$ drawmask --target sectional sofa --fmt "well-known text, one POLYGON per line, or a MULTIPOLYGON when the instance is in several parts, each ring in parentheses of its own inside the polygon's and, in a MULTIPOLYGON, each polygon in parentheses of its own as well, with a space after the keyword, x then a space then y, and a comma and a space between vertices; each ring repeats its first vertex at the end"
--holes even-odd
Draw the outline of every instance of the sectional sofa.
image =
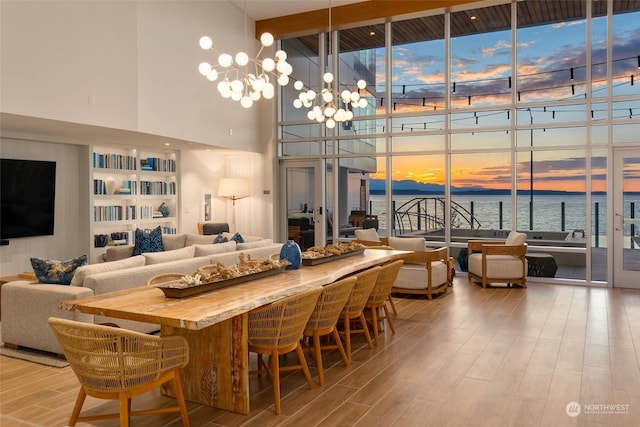
POLYGON ((199 267, 219 262, 229 265, 237 264, 240 252, 255 258, 267 258, 280 251, 282 244, 257 237, 244 236, 245 242, 240 244, 234 241, 212 244, 215 236, 210 235, 184 234, 162 236, 164 251, 128 257, 134 249, 128 247, 116 248, 107 256, 114 261, 82 266, 76 270, 70 285, 43 284, 26 281, 15 281, 4 284, 2 288, 1 314, 2 339, 6 346, 26 347, 58 354, 62 351, 48 325, 47 321, 50 316, 88 322, 103 323, 116 323, 121 327, 147 333, 159 330, 159 325, 149 324, 61 310, 58 307, 59 303, 66 300, 82 298, 144 285, 149 278, 159 273, 172 272, 191 274, 199 267))

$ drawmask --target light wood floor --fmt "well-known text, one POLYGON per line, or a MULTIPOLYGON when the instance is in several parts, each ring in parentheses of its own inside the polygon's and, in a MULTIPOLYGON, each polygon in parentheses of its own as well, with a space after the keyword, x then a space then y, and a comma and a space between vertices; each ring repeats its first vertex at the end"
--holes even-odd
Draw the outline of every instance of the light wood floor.
MULTIPOLYGON (((190 404, 190 419, 193 426, 287 425, 364 426, 640 426, 640 291, 602 289, 533 283, 526 289, 482 289, 459 277, 451 293, 432 301, 414 298, 395 298, 399 313, 395 320, 397 334, 384 333, 380 347, 370 350, 358 337, 353 363, 345 369, 336 351, 325 355, 326 385, 309 390, 300 372, 288 373, 282 380, 282 415, 274 416, 272 391, 268 377, 251 379, 251 413, 246 416, 190 404), (566 405, 573 401, 579 403, 582 413, 576 417, 567 416, 566 405)), ((49 368, 0 356, 1 383, 0 402, 2 427, 23 426, 62 426, 66 424, 77 392, 77 382, 70 368, 49 368)), ((175 415, 159 415, 133 419, 133 426, 181 425, 175 415)), ((151 392, 134 402, 134 408, 150 404, 168 404, 170 399, 151 392)), ((118 409, 115 404, 89 398, 87 406, 94 412, 118 409)), ((118 421, 99 421, 96 426, 116 426, 118 421)))

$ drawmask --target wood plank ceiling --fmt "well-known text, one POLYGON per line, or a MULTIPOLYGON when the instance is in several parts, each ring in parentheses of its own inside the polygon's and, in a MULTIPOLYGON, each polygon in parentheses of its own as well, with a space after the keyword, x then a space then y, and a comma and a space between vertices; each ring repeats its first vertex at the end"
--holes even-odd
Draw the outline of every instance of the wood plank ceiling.
MULTIPOLYGON (((553 1, 527 0, 518 2, 518 27, 524 27, 586 18, 586 0, 557 0, 553 1)), ((511 4, 504 4, 460 11, 451 13, 451 37, 510 29, 511 25, 511 4)), ((395 21, 393 23, 393 45, 444 38, 444 16, 440 10, 439 14, 395 21)), ((340 33, 340 51, 348 51, 375 48, 384 46, 384 23, 375 23, 370 25, 363 25, 353 28, 342 29, 340 33)), ((620 13, 640 10, 640 0, 614 0, 614 13, 620 13)), ((318 36, 314 34, 298 36, 298 39, 316 55, 318 50, 318 36)), ((606 16, 607 1, 593 1, 593 16, 606 16)))

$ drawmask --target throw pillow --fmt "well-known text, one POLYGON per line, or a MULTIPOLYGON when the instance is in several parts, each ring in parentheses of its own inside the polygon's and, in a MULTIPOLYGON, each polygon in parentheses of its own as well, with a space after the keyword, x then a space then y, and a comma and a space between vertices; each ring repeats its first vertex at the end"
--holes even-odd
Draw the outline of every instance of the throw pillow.
POLYGON ((163 247, 161 226, 159 226, 150 231, 138 229, 135 230, 135 241, 133 253, 133 256, 140 255, 143 253, 154 252, 161 252, 165 249, 163 247))
POLYGON ((50 260, 41 258, 32 257, 31 262, 34 272, 40 283, 53 284, 69 285, 73 278, 75 271, 79 267, 87 264, 87 255, 84 255, 65 261, 50 260))
POLYGON ((223 243, 227 242, 229 240, 221 233, 219 233, 215 238, 213 241, 214 244, 223 243))
POLYGON ((237 243, 243 243, 245 242, 243 237, 237 232, 229 239, 236 242, 237 243))

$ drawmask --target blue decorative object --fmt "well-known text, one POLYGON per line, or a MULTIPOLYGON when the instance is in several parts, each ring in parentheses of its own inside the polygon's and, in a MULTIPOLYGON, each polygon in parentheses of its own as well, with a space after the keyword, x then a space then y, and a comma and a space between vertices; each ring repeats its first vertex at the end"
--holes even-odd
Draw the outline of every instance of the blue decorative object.
POLYGON ((286 260, 291 264, 285 268, 289 269, 298 269, 301 263, 302 259, 301 254, 301 250, 299 246, 294 240, 289 240, 285 243, 284 243, 281 249, 279 258, 286 260))
POLYGON ((83 255, 66 261, 52 260, 34 257, 30 259, 34 272, 40 283, 52 284, 69 285, 77 268, 87 264, 87 255, 83 255))
POLYGON ((154 252, 162 252, 164 249, 162 239, 162 231, 160 226, 158 226, 152 230, 147 230, 135 229, 135 238, 133 255, 139 255, 143 253, 154 252))
POLYGON ((164 217, 168 217, 170 212, 169 213, 169 209, 167 206, 163 201, 159 207, 158 206, 158 210, 162 215, 164 217))
POLYGON ((229 239, 236 242, 237 243, 243 243, 245 242, 243 237, 237 232, 229 239))
POLYGON ((214 238, 213 243, 215 244, 228 242, 227 236, 226 238, 223 234, 224 233, 220 233, 214 238))

